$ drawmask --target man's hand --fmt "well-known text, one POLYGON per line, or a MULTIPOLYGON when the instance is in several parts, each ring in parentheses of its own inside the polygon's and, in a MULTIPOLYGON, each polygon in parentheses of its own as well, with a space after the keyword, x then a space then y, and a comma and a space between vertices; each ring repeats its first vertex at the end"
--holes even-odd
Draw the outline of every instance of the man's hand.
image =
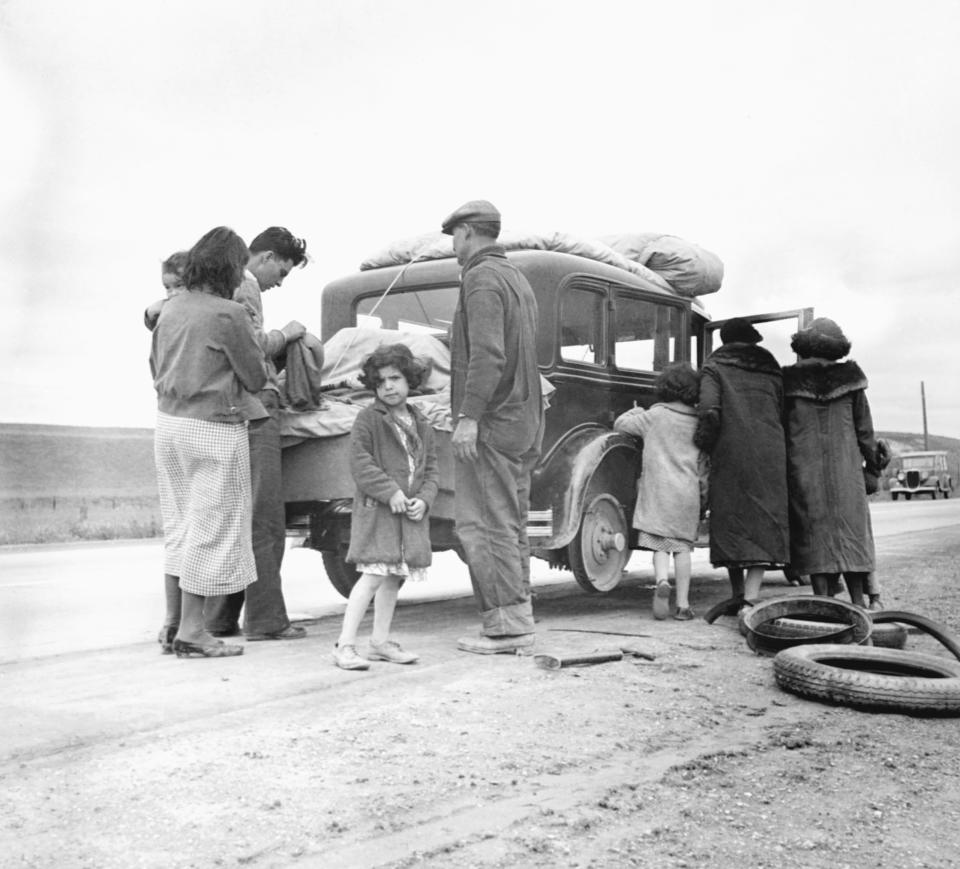
POLYGON ((283 334, 286 342, 288 344, 302 337, 307 331, 305 326, 296 320, 292 320, 280 330, 283 334))
POLYGON ((407 510, 407 499, 402 490, 398 489, 391 497, 388 504, 392 513, 397 514, 405 513, 407 510))
POLYGON ((477 420, 467 417, 462 417, 458 422, 451 439, 452 448, 456 458, 462 461, 476 461, 478 454, 477 446, 478 428, 477 420))
POLYGON ((425 516, 427 508, 426 502, 422 499, 418 498, 407 499, 406 514, 407 518, 415 522, 421 521, 425 516))

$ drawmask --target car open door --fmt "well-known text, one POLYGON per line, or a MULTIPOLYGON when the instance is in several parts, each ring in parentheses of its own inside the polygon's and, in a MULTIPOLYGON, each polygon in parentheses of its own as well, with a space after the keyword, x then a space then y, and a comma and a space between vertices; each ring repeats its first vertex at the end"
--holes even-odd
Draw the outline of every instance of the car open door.
MULTIPOLYGON (((777 360, 781 366, 796 363, 796 355, 791 348, 790 343, 792 335, 801 329, 806 328, 813 319, 813 308, 801 308, 779 312, 742 316, 741 318, 753 324, 763 337, 763 345, 777 360)), ((704 358, 720 343, 718 334, 714 341, 714 333, 732 318, 710 321, 704 325, 704 358)))

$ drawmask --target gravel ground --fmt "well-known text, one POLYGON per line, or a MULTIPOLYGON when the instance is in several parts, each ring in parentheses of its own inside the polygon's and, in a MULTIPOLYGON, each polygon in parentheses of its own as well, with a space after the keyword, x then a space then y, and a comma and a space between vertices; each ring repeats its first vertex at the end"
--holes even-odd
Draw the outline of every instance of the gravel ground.
MULTIPOLYGON (((570 867, 945 867, 957 865, 960 763, 958 719, 862 712, 799 698, 776 687, 771 658, 756 656, 747 648, 732 619, 654 622, 649 614, 652 580, 648 573, 630 578, 608 596, 587 596, 566 585, 538 597, 539 651, 574 653, 615 648, 625 639, 656 656, 553 671, 538 669, 529 657, 477 657, 455 652, 453 643, 472 613, 472 601, 460 600, 400 609, 396 623, 403 641, 424 655, 417 667, 377 666, 367 674, 336 671, 328 661, 336 619, 312 624, 308 641, 263 650, 260 660, 293 661, 299 669, 267 700, 251 701, 232 662, 159 661, 155 647, 142 652, 141 671, 130 676, 118 666, 111 685, 81 689, 113 698, 137 691, 154 717, 98 722, 76 738, 6 756, 0 770, 0 852, 3 866, 110 867, 570 867), (645 634, 634 638, 568 631, 572 629, 645 634), (174 673, 173 682, 155 687, 160 673, 174 673)), ((960 633, 960 534, 939 531, 894 538, 880 548, 887 607, 924 613, 960 633)), ((700 612, 727 595, 719 572, 695 577, 694 599, 700 612)), ((907 648, 947 656, 936 641, 911 632, 907 648)), ((764 587, 764 596, 797 592, 776 580, 764 587)), ((84 661, 116 666, 92 653, 84 661)))

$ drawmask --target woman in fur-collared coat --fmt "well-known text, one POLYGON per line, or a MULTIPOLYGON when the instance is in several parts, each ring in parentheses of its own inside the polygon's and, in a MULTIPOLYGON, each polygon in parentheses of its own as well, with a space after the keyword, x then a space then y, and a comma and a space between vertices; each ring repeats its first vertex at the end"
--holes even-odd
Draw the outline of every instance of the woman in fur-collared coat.
POLYGON ((801 361, 783 369, 785 402, 792 569, 810 576, 815 594, 828 594, 829 580, 843 574, 854 603, 863 606, 863 586, 875 565, 873 537, 864 483, 864 461, 870 473, 878 461, 877 444, 866 394, 867 379, 856 361, 839 361, 848 354, 851 345, 838 325, 828 318, 817 318, 805 329, 793 335, 792 346, 801 361))
POLYGON ((702 364, 696 445, 710 456, 709 500, 710 516, 710 557, 712 565, 727 567, 734 597, 757 598, 765 569, 782 567, 789 558, 785 440, 782 424, 782 378, 780 366, 771 353, 757 345, 763 338, 748 321, 734 317, 719 330, 723 344, 702 364))

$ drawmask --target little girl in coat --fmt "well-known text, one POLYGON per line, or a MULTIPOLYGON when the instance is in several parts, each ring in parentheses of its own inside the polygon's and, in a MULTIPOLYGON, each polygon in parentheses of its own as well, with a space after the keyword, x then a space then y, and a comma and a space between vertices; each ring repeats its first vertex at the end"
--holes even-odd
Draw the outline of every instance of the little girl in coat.
POLYGON ((420 384, 424 370, 404 344, 380 347, 364 362, 361 382, 377 394, 374 404, 360 411, 351 433, 351 471, 356 485, 351 526, 350 545, 346 560, 356 565, 361 574, 349 597, 339 638, 334 651, 335 664, 342 669, 367 670, 370 660, 406 664, 417 662, 418 656, 403 649, 388 637, 400 586, 405 579, 423 580, 432 558, 428 514, 438 491, 438 469, 433 430, 419 410, 407 404, 408 393, 420 384), (366 659, 357 654, 356 631, 372 599, 374 603, 373 629, 366 659))
POLYGON ((699 376, 688 363, 673 363, 662 370, 655 384, 657 402, 649 409, 635 408, 619 416, 613 425, 616 431, 635 436, 643 440, 642 468, 633 523, 638 532, 638 548, 652 551, 656 586, 653 602, 654 618, 665 619, 669 611, 670 584, 668 579, 670 555, 674 557, 676 580, 676 605, 674 619, 689 620, 695 617, 689 602, 691 571, 691 556, 698 533, 703 491, 706 481, 706 457, 692 442, 698 419, 695 407, 699 391, 699 376))

